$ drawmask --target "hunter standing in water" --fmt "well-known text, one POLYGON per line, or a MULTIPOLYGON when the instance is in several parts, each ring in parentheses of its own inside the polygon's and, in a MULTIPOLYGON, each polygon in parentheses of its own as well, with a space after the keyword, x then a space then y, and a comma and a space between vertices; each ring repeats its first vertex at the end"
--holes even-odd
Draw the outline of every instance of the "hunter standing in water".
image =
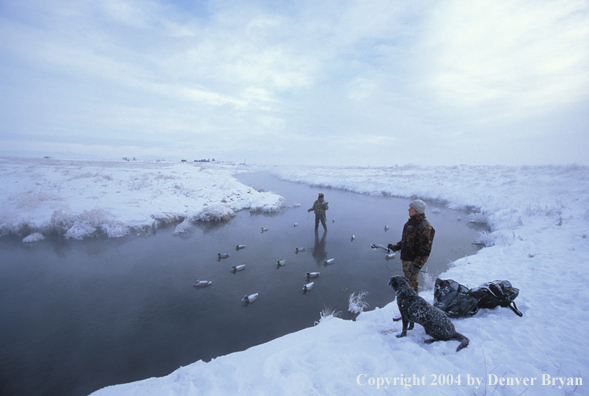
POLYGON ((319 223, 320 221, 325 231, 327 231, 326 220, 326 210, 328 210, 328 202, 324 201, 324 194, 319 192, 318 198, 313 204, 312 208, 308 209, 308 212, 314 211, 315 215, 315 232, 319 231, 318 230, 319 223))

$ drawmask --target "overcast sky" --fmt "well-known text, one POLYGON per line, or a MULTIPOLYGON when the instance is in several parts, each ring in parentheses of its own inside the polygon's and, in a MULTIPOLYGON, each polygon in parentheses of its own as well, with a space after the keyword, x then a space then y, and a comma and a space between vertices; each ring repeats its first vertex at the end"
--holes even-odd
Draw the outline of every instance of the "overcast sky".
POLYGON ((80 155, 145 158, 152 156, 274 164, 388 166, 396 164, 454 165, 459 164, 486 165, 589 164, 589 0, 492 0, 488 1, 304 0, 195 1, 187 0, 0 0, 0 152, 76 153, 80 155))

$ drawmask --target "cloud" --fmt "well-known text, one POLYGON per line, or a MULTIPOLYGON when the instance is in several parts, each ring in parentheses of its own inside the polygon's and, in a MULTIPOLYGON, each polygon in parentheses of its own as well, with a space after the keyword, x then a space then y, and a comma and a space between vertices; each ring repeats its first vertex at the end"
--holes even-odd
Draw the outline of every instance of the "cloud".
POLYGON ((426 82, 433 89, 438 101, 483 115, 485 120, 506 117, 512 118, 537 114, 549 107, 587 99, 589 82, 589 53, 586 48, 589 37, 588 4, 582 1, 558 2, 487 1, 477 2, 452 1, 440 3, 427 24, 428 29, 423 44, 423 52, 430 54, 428 75, 426 82))
MULTIPOLYGON (((335 163, 351 158, 373 164, 388 164, 393 151, 400 161, 417 163, 426 151, 430 162, 452 163, 458 152, 480 152, 469 160, 518 162, 515 152, 507 159, 501 149, 489 143, 499 140, 521 144, 520 138, 550 136, 549 141, 575 139, 575 147, 586 142, 581 138, 588 125, 578 109, 589 102, 589 7, 586 1, 568 0, 562 2, 507 0, 472 2, 457 0, 444 2, 336 1, 271 2, 262 0, 237 3, 220 0, 199 2, 112 0, 102 2, 50 0, 41 3, 25 0, 2 5, 0 15, 0 84, 6 93, 0 100, 0 139, 19 139, 24 136, 37 142, 67 142, 72 148, 85 143, 141 147, 144 152, 200 151, 241 156, 247 152, 260 161, 335 163), (484 154, 472 144, 493 149, 484 154)), ((572 144, 552 153, 546 161, 561 161, 572 144)))

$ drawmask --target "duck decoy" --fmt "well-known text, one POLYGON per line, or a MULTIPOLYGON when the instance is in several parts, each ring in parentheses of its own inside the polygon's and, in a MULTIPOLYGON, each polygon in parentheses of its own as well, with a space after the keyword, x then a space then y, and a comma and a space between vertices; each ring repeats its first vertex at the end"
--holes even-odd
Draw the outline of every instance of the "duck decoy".
POLYGON ((232 271, 234 272, 241 271, 245 269, 245 265, 241 264, 243 265, 232 266, 232 271))
POLYGON ((385 246, 381 244, 371 244, 371 248, 373 249, 377 249, 377 248, 385 250, 388 252, 390 252, 390 250, 385 246))
POLYGON ((284 266, 286 264, 286 260, 277 260, 277 265, 280 266, 284 266))
POLYGON ((331 258, 326 260, 325 259, 324 264, 328 265, 326 264, 332 264, 334 262, 334 258, 331 258))
POLYGON ((294 227, 297 227, 298 225, 298 223, 294 223, 294 227))
POLYGON ((211 282, 213 281, 197 280, 194 284, 193 286, 199 288, 197 287, 202 287, 207 286, 213 283, 211 282))
POLYGON ((262 233, 268 231, 268 228, 262 227, 261 226, 261 231, 262 233))
POLYGON ((394 253, 390 253, 389 255, 388 253, 385 257, 387 260, 395 258, 396 254, 394 253))
POLYGON ((231 255, 228 253, 218 253, 218 259, 222 259, 227 258, 231 255))
POLYGON ((314 282, 312 282, 305 284, 303 287, 303 291, 307 291, 312 290, 312 289, 314 286, 314 282))
POLYGON ((305 251, 305 247, 299 247, 295 248, 295 253, 303 252, 305 251))
POLYGON ((389 226, 387 225, 385 225, 384 228, 385 231, 389 230, 389 226))
POLYGON ((249 295, 245 295, 242 299, 242 301, 244 301, 248 303, 251 303, 255 301, 258 297, 258 293, 256 293, 249 295))
POLYGON ((315 278, 319 277, 320 273, 321 272, 309 272, 304 275, 308 278, 315 278))
POLYGON ((236 250, 244 249, 246 246, 241 244, 237 244, 239 245, 236 245, 236 250))
POLYGON ((356 238, 355 235, 352 235, 351 237, 351 241, 352 241, 356 238))

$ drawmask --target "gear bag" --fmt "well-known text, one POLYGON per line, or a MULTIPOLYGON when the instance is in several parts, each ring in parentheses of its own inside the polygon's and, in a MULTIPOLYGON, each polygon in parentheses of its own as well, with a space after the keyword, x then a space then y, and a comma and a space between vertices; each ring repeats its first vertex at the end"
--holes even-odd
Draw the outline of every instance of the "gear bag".
POLYGON ((470 295, 470 290, 466 287, 451 279, 443 280, 438 278, 435 282, 434 301, 434 306, 446 313, 449 317, 454 318, 466 316, 472 316, 478 312, 478 308, 477 306, 479 299, 470 295))
POLYGON ((488 282, 476 288, 470 289, 451 279, 443 280, 438 278, 435 283, 434 300, 434 306, 445 312, 449 317, 454 318, 467 316, 471 316, 477 313, 479 308, 494 308, 498 306, 509 308, 520 317, 524 315, 518 310, 514 300, 519 295, 519 289, 513 287, 509 281, 505 280, 497 280, 492 282, 488 282))
POLYGON ((495 308, 496 306, 507 307, 511 309, 515 314, 521 317, 524 316, 522 312, 518 310, 514 300, 519 295, 519 289, 513 287, 509 281, 505 280, 497 280, 492 282, 488 282, 476 288, 470 290, 471 295, 479 300, 478 305, 479 308, 495 308))

